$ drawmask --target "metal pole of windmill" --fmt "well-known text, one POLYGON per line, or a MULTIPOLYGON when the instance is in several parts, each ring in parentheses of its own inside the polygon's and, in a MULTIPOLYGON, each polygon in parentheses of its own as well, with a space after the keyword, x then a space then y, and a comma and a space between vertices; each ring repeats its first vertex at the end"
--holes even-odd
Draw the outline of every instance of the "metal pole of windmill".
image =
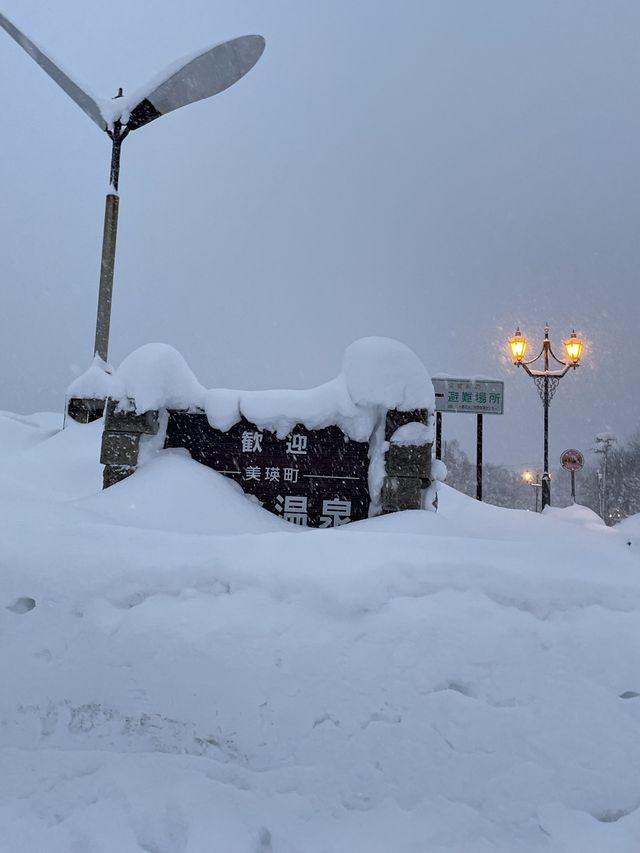
POLYGON ((109 340, 116 247, 119 198, 115 193, 107 193, 105 207, 98 302, 95 337, 94 352, 106 363, 108 359, 109 340))
POLYGON ((108 358, 111 310, 115 262, 119 200, 118 192, 121 144, 129 133, 174 110, 222 92, 239 80, 257 63, 265 48, 264 37, 257 35, 242 36, 201 51, 186 60, 178 70, 168 72, 160 84, 156 81, 127 97, 122 97, 121 89, 115 100, 117 104, 106 103, 102 106, 61 70, 47 55, 4 16, 0 13, 0 25, 112 140, 110 185, 106 199, 94 352, 106 363, 108 358))
MULTIPOLYGON (((119 197, 118 193, 121 145, 128 132, 123 132, 120 120, 114 122, 112 131, 107 131, 112 141, 112 151, 109 192, 106 194, 98 301, 95 336, 94 352, 106 363, 108 359, 109 340, 115 260, 119 204, 119 197)), ((122 89, 114 99, 122 98, 122 89)))

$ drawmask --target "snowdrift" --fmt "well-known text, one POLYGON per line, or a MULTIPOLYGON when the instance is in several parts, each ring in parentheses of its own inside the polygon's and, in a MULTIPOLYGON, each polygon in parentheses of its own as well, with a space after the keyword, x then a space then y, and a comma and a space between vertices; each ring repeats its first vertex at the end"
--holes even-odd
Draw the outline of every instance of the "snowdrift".
POLYGON ((442 486, 439 513, 407 512, 324 531, 296 529, 262 510, 228 481, 179 452, 167 451, 123 482, 101 493, 98 457, 101 423, 64 429, 54 416, 15 417, 0 415, 0 560, 2 565, 0 739, 0 850, 9 853, 141 853, 257 853, 436 853, 440 851, 500 851, 504 853, 637 851, 640 837, 640 563, 622 531, 605 528, 577 509, 538 515, 483 506, 442 486))

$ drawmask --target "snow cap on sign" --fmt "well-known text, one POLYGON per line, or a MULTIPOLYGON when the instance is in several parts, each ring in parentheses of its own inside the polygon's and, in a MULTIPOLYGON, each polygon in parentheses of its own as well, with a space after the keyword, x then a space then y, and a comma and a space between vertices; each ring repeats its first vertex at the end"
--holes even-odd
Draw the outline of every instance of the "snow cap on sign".
MULTIPOLYGON (((334 424, 355 441, 366 441, 370 438, 381 408, 409 410, 426 408, 433 412, 434 394, 429 374, 415 354, 400 342, 385 338, 365 338, 353 343, 345 353, 342 373, 328 382, 311 389, 291 390, 245 391, 220 388, 204 390, 181 355, 173 347, 163 344, 148 344, 130 354, 115 373, 109 395, 125 404, 127 399, 134 400, 137 412, 163 408, 204 409, 212 427, 226 431, 243 417, 260 428, 276 432, 279 437, 284 437, 299 423, 310 429, 320 429, 334 424)), ((432 441, 432 428, 417 424, 411 437, 426 442, 432 441)))
POLYGON ((115 389, 112 396, 123 401, 127 399, 135 399, 136 411, 141 412, 167 407, 174 408, 190 408, 202 405, 205 389, 200 384, 182 356, 176 349, 169 345, 161 343, 151 343, 137 349, 124 359, 115 376, 115 389))
POLYGON ((406 411, 424 408, 434 410, 435 400, 433 387, 429 374, 416 354, 401 342, 386 337, 366 337, 356 341, 346 349, 343 361, 343 372, 350 397, 358 405, 373 405, 406 411))
POLYGON ((219 388, 207 390, 204 395, 203 406, 207 414, 209 423, 215 428, 226 432, 241 419, 240 402, 240 395, 238 391, 230 389, 219 388))
POLYGON ((390 443, 402 446, 418 446, 432 443, 434 439, 433 431, 432 427, 420 422, 410 422, 396 429, 390 439, 390 443))
POLYGON ((97 354, 88 369, 74 380, 68 387, 66 392, 68 398, 87 398, 104 399, 113 395, 115 387, 112 368, 97 354))

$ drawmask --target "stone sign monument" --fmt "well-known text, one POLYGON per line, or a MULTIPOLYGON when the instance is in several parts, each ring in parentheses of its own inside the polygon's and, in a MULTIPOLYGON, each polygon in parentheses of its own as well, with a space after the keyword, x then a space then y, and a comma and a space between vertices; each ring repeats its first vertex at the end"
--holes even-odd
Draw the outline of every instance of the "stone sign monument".
MULTIPOLYGON (((257 498, 265 509, 296 525, 322 528, 335 527, 381 513, 429 507, 436 497, 432 484, 433 387, 425 370, 416 368, 417 358, 402 345, 390 340, 382 348, 400 362, 400 369, 409 361, 408 377, 381 358, 379 366, 363 366, 362 356, 348 361, 343 375, 316 390, 288 392, 236 392, 218 389, 208 392, 199 385, 179 355, 165 347, 157 361, 171 377, 182 376, 183 382, 172 387, 165 377, 140 376, 138 364, 131 379, 126 360, 113 377, 105 408, 101 460, 104 466, 104 489, 130 476, 141 462, 140 451, 145 444, 154 450, 185 448, 194 460, 236 481, 246 493, 257 498), (163 393, 154 396, 149 389, 161 388, 163 393), (410 407, 404 402, 428 404, 410 407)), ((82 397, 73 396, 66 407, 69 418, 86 410, 82 397)), ((144 359, 135 353, 128 358, 144 362, 146 370, 153 361, 147 350, 144 359)), ((76 381, 74 391, 82 387, 76 381)))

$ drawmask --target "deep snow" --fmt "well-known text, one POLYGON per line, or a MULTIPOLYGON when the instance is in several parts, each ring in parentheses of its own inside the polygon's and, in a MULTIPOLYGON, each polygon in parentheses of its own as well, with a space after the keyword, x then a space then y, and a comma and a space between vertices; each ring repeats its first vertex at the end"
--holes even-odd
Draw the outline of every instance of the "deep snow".
POLYGON ((266 513, 228 481, 177 451, 163 451, 130 478, 101 493, 100 423, 59 430, 61 419, 54 415, 20 416, 0 415, 1 700, 0 850, 7 853, 257 853, 436 853, 440 851, 627 853, 640 849, 640 564, 637 547, 628 545, 633 522, 610 530, 581 507, 542 515, 483 506, 443 486, 438 514, 417 511, 382 517, 327 531, 302 530, 266 513))

